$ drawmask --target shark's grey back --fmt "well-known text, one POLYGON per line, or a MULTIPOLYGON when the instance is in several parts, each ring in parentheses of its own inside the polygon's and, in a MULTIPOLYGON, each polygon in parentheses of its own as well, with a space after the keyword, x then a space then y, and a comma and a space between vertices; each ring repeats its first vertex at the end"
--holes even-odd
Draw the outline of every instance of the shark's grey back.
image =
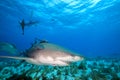
POLYGON ((54 44, 48 43, 42 43, 38 44, 34 46, 30 49, 31 50, 26 53, 29 57, 33 57, 34 59, 34 57, 43 56, 43 57, 50 56, 53 58, 57 58, 55 57, 60 56, 62 57, 70 55, 71 56, 78 55, 80 54, 77 54, 69 50, 54 44))

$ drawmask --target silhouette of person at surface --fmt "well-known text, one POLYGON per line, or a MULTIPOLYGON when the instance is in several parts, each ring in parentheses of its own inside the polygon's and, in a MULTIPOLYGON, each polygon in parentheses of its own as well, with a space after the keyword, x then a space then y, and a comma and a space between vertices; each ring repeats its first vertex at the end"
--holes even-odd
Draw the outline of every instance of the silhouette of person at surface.
POLYGON ((24 19, 23 18, 21 22, 19 22, 19 23, 22 29, 22 33, 24 36, 24 30, 26 26, 31 26, 39 23, 39 21, 30 21, 26 23, 24 19))
POLYGON ((31 11, 30 20, 27 22, 26 23, 24 19, 22 19, 19 23, 22 29, 22 33, 24 36, 24 31, 25 27, 29 27, 39 23, 39 21, 33 21, 32 19, 33 15, 33 11, 31 11))

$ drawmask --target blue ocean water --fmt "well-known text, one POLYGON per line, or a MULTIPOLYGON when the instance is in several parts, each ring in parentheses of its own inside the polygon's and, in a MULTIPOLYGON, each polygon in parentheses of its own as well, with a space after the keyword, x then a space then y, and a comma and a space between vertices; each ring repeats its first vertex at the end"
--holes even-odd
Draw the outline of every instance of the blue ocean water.
MULTIPOLYGON (((86 57, 100 57, 113 58, 115 57, 120 58, 120 0, 0 0, 0 42, 7 42, 15 45, 18 50, 22 52, 23 51, 29 48, 36 38, 40 39, 44 39, 48 41, 49 42, 54 43, 74 51, 77 52, 86 57), (22 33, 22 29, 20 23, 23 19, 26 23, 30 21, 39 21, 37 22, 39 23, 28 26, 25 27, 24 32, 24 36, 22 33)), ((2 52, 0 52, 0 55, 13 55, 8 53, 2 52)), ((71 80, 75 80, 73 79, 68 79, 71 80)))
POLYGON ((16 0, 8 1, 10 0, 1 0, 0 3, 0 41, 6 41, 14 44, 21 50, 23 50, 29 47, 31 42, 37 37, 37 38, 44 39, 48 40, 49 42, 53 42, 73 50, 78 52, 86 56, 111 56, 120 54, 120 26, 119 28, 120 22, 120 9, 119 11, 120 5, 120 1, 118 0, 85 0, 87 1, 81 0, 50 0, 52 1, 46 0, 30 0, 28 1, 24 0, 20 1, 16 0), (39 24, 34 25, 30 27, 26 27, 25 29, 25 33, 26 34, 22 35, 22 30, 19 23, 22 19, 25 19, 25 21, 34 20, 32 21, 36 20, 39 21, 39 24))

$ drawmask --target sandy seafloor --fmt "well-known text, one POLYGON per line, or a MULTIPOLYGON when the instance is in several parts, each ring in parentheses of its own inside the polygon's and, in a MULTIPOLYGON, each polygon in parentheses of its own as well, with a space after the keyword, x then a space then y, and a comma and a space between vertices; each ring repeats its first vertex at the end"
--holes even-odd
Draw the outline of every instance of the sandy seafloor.
POLYGON ((0 60, 0 80, 120 80, 120 59, 118 58, 106 58, 99 57, 95 58, 90 58, 85 60, 81 62, 70 63, 72 64, 68 66, 61 66, 63 67, 57 66, 52 66, 36 65, 30 64, 26 62, 17 60, 13 60, 9 59, 0 60))

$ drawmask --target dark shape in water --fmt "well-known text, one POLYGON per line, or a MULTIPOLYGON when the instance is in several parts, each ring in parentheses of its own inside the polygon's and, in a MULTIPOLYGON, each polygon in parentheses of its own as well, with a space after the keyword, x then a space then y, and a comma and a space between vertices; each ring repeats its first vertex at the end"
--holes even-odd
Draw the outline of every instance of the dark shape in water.
POLYGON ((20 22, 18 23, 21 25, 22 31, 23 36, 24 34, 24 30, 26 26, 31 26, 39 23, 39 21, 29 21, 27 24, 24 19, 20 22))

